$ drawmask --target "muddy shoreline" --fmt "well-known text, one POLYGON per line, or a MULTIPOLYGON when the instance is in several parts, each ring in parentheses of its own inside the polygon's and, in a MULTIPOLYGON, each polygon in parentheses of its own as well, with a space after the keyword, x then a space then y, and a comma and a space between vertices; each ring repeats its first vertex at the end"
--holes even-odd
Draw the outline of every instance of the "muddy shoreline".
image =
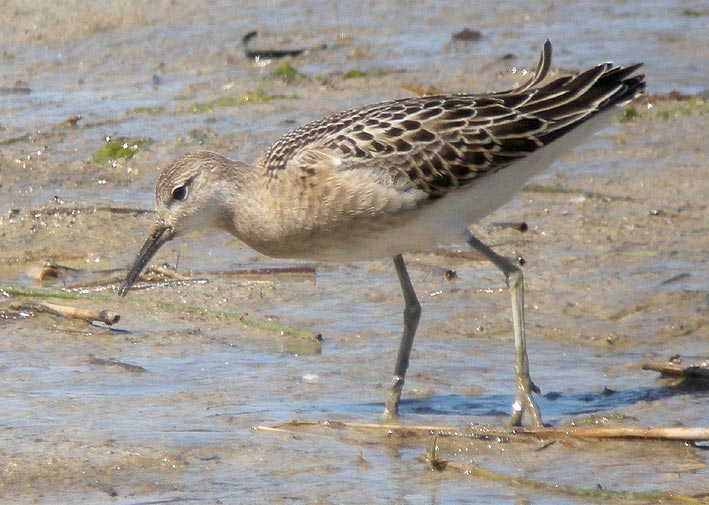
MULTIPOLYGON (((74 8, 30 2, 7 2, 3 33, 0 111, 0 286, 65 293, 64 287, 93 286, 64 300, 6 293, 0 303, 0 374, 3 378, 0 496, 10 503, 146 502, 231 503, 515 503, 521 500, 585 504, 585 497, 477 476, 435 472, 421 458, 431 447, 432 437, 394 437, 329 426, 270 433, 251 429, 296 420, 372 423, 379 419, 402 325, 400 292, 390 260, 338 265, 278 261, 260 256, 226 235, 207 235, 168 244, 154 262, 178 273, 173 282, 118 298, 113 291, 154 221, 152 188, 159 169, 182 152, 201 148, 252 161, 281 134, 306 122, 357 105, 434 90, 457 91, 504 89, 522 80, 520 70, 533 67, 545 36, 555 42, 554 72, 574 71, 610 58, 624 64, 645 60, 651 96, 616 117, 612 125, 558 161, 513 201, 472 229, 504 255, 524 257, 530 361, 545 421, 556 426, 641 427, 709 427, 706 385, 679 386, 640 366, 679 354, 686 365, 709 357, 708 167, 707 36, 701 29, 709 14, 662 4, 649 13, 638 1, 594 11, 567 1, 525 7, 502 1, 495 11, 471 11, 454 2, 382 2, 363 11, 343 2, 292 7, 290 2, 214 2, 202 7, 166 2, 102 2, 74 8), (10 306, 38 300, 121 314, 111 327, 10 306), (267 45, 314 49, 284 60, 247 60, 240 37, 256 28, 267 45), (480 40, 454 41, 450 36, 467 27, 482 32, 480 40), (498 222, 527 223, 527 232, 494 225, 498 222), (304 339, 287 333, 303 329, 304 339)), ((503 424, 513 397, 512 346, 508 296, 498 271, 454 247, 406 257, 424 309, 404 395, 402 424, 455 426, 503 424)), ((500 440, 442 440, 440 457, 514 476, 576 488, 707 495, 707 450, 676 442, 537 442, 521 444, 500 440)), ((611 495, 597 498, 614 504, 629 497, 611 495)))

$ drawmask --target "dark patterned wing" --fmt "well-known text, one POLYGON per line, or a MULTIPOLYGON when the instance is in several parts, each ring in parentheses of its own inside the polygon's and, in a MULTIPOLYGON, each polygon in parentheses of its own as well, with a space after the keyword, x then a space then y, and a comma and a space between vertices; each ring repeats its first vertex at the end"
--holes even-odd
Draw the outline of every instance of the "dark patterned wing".
POLYGON ((443 196, 456 187, 467 184, 479 177, 501 169, 557 139, 601 111, 631 99, 644 89, 644 75, 632 75, 639 65, 623 68, 609 63, 601 64, 578 75, 561 77, 544 86, 534 88, 544 77, 549 67, 551 45, 546 43, 536 72, 529 81, 515 90, 483 95, 465 94, 416 97, 387 102, 343 112, 301 127, 285 135, 269 149, 264 160, 267 170, 276 178, 279 171, 303 160, 303 151, 322 150, 339 157, 341 170, 366 166, 386 168, 395 176, 407 178, 432 198, 443 196))

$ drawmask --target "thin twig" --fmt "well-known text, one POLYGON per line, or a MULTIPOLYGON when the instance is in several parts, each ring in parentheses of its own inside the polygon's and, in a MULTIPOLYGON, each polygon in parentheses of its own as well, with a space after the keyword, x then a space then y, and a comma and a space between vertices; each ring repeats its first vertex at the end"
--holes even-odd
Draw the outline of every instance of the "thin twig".
POLYGON ((210 280, 202 278, 192 278, 190 279, 160 280, 152 281, 146 281, 136 282, 131 285, 131 291, 136 291, 160 288, 168 288, 181 287, 191 285, 209 284, 210 280))
POLYGON ((191 275, 207 276, 230 277, 247 277, 256 276, 258 277, 265 276, 269 277, 274 276, 298 276, 302 275, 309 276, 315 275, 317 269, 312 265, 291 265, 287 266, 259 267, 246 267, 222 271, 193 271, 191 275))
MULTIPOLYGON (((352 429, 381 431, 391 433, 416 433, 421 435, 434 434, 438 433, 442 435, 466 437, 507 437, 512 441, 530 437, 545 439, 566 439, 570 438, 585 439, 668 440, 695 442, 705 441, 709 440, 709 428, 674 427, 652 428, 626 427, 575 427, 563 428, 545 427, 541 428, 519 427, 471 426, 466 428, 435 425, 412 425, 346 422, 342 422, 337 424, 352 429)), ((277 425, 278 428, 321 425, 326 428, 331 424, 314 421, 293 420, 289 422, 277 425)))
MULTIPOLYGON (((208 283, 210 278, 217 277, 248 277, 313 276, 316 271, 315 266, 303 265, 297 266, 269 267, 249 267, 224 271, 192 271, 188 274, 161 267, 152 267, 140 276, 141 281, 133 284, 131 290, 136 290, 164 287, 175 287, 174 281, 181 281, 176 285, 201 284, 208 283), (156 276, 166 277, 169 279, 158 278, 156 276)), ((65 286, 64 290, 84 293, 105 291, 109 289, 115 290, 117 285, 121 282, 124 275, 125 269, 110 269, 92 272, 113 276, 107 279, 91 280, 65 286)))
POLYGON ((75 215, 83 213, 90 214, 99 212, 103 212, 113 214, 136 214, 140 215, 145 214, 154 213, 154 210, 141 209, 124 207, 82 206, 69 205, 67 206, 42 207, 29 209, 24 210, 25 215, 35 217, 51 215, 75 215))
POLYGON ((0 285, 0 296, 10 297, 15 296, 67 299, 71 300, 82 299, 86 299, 96 301, 111 301, 115 298, 104 295, 93 294, 89 296, 66 291, 59 291, 50 289, 28 288, 9 285, 0 285))
MULTIPOLYGON (((671 427, 656 428, 624 427, 576 427, 564 428, 544 427, 540 428, 526 427, 494 427, 472 426, 463 431, 472 436, 492 436, 519 437, 530 436, 543 439, 556 438, 601 439, 633 439, 652 440, 705 441, 709 440, 709 428, 671 427)), ((414 429, 418 431, 432 431, 448 433, 462 430, 456 428, 443 426, 439 427, 427 426, 420 427, 401 425, 379 425, 383 428, 394 431, 398 429, 410 431, 414 429)), ((352 428, 372 429, 375 425, 348 423, 352 428)))

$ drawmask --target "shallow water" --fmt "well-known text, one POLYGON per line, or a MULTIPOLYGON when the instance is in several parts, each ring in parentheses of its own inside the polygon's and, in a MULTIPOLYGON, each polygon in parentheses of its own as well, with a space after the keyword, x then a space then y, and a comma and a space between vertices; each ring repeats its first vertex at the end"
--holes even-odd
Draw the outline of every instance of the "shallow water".
MULTIPOLYGON (((709 12, 671 2, 625 2, 601 7, 595 2, 496 2, 494 9, 462 2, 265 2, 214 2, 192 6, 107 1, 75 7, 7 1, 0 31, 4 40, 0 87, 29 87, 30 93, 0 93, 0 284, 40 286, 24 272, 45 257, 78 270, 54 285, 100 279, 102 269, 124 268, 136 253, 154 217, 149 214, 114 214, 101 211, 56 216, 30 211, 45 205, 152 208, 152 186, 158 171, 179 152, 204 148, 251 160, 287 129, 345 108, 412 93, 411 86, 456 91, 502 89, 523 80, 513 69, 533 69, 544 37, 554 41, 554 69, 576 71, 601 61, 645 62, 651 94, 707 92, 709 40, 705 27, 709 12), (304 44, 325 42, 329 48, 294 58, 290 63, 308 77, 290 82, 270 77, 278 63, 245 61, 239 38, 254 28, 274 36, 287 35, 304 44), (91 159, 106 137, 153 138, 155 142, 129 159, 101 165, 91 159), (192 114, 191 106, 256 90, 289 98, 192 114), (479 42, 451 43, 450 35, 466 27, 483 32, 479 42), (370 77, 342 80, 342 72, 355 68, 370 77), (159 107, 154 113, 134 112, 137 107, 159 107), (76 128, 63 121, 80 114, 76 128)), ((317 266, 316 275, 233 277, 223 274, 242 265, 289 265, 260 256, 226 236, 207 236, 169 244, 156 260, 207 273, 210 284, 132 292, 128 298, 89 299, 64 303, 117 311, 123 317, 114 330, 46 315, 0 320, 0 372, 4 386, 0 399, 0 496, 12 503, 100 502, 449 503, 585 503, 583 498, 430 469, 418 460, 431 441, 389 439, 327 429, 272 433, 250 429, 295 419, 376 422, 383 406, 401 326, 401 295, 390 261, 317 266), (219 312, 275 320, 323 334, 323 343, 303 345, 220 316, 219 312), (109 358, 145 369, 105 365, 109 358)), ((707 358, 708 281, 706 105, 659 101, 636 120, 612 126, 558 162, 536 183, 575 189, 570 193, 525 192, 474 230, 503 254, 524 256, 530 361, 545 422, 632 426, 709 426, 706 389, 671 387, 639 364, 680 354, 686 364, 707 358), (524 221, 531 227, 525 234, 493 227, 492 221, 524 221), (630 199, 595 198, 589 192, 630 199)), ((402 403, 403 423, 457 426, 504 423, 513 398, 512 347, 508 297, 499 273, 486 265, 448 254, 409 255, 410 271, 424 310, 402 403), (444 269, 455 269, 459 279, 444 280, 444 269)), ((576 487, 707 494, 707 451, 673 443, 556 443, 551 448, 497 441, 444 448, 452 459, 513 475, 576 487)))

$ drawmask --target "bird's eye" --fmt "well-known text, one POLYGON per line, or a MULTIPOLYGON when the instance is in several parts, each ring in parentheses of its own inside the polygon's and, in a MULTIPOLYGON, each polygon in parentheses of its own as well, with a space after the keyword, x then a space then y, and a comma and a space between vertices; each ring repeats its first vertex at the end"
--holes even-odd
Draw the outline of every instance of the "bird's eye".
POLYGON ((172 198, 173 200, 182 201, 186 199, 188 194, 188 189, 187 185, 181 185, 183 186, 178 186, 173 189, 172 192, 172 198))

